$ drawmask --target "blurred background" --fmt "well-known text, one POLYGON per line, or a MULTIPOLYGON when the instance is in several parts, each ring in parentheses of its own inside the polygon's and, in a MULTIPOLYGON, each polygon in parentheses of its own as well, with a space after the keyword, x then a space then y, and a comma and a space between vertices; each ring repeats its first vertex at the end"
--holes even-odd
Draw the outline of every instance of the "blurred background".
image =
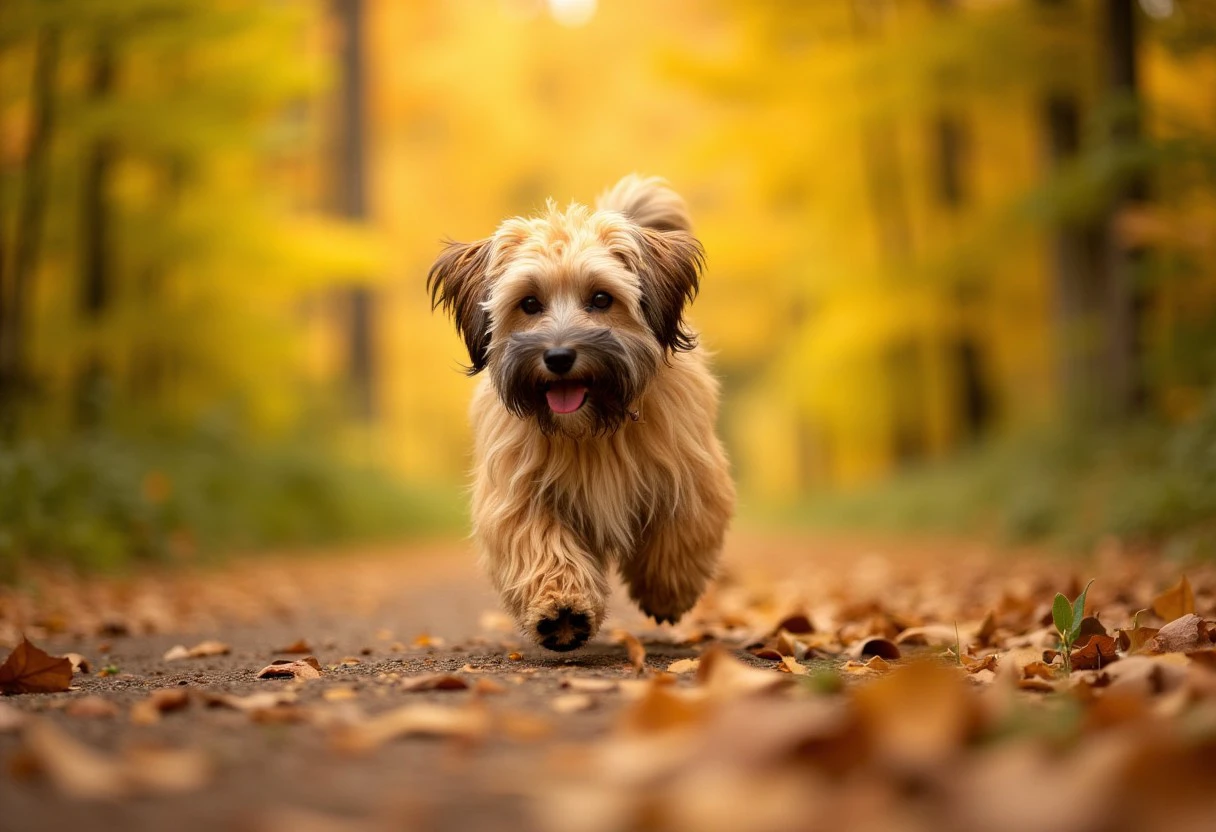
POLYGON ((664 175, 687 197, 710 265, 692 315, 725 383, 721 427, 742 490, 741 523, 961 533, 1087 549, 1115 541, 1193 554, 1216 548, 1216 6, 1209 0, 698 0, 433 0, 6 0, 0 8, 0 573, 46 558, 105 568, 141 559, 192 560, 227 550, 463 531, 471 381, 461 374, 462 345, 448 321, 431 311, 422 283, 442 240, 486 237, 504 217, 595 194, 627 171, 664 175))

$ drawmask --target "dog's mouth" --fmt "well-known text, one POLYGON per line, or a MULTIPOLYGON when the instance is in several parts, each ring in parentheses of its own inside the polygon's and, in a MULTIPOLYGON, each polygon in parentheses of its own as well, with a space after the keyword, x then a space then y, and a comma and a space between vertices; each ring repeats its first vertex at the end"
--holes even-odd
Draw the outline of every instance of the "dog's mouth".
POLYGON ((557 380, 545 384, 543 388, 547 404, 552 412, 556 414, 569 414, 577 411, 585 404, 589 390, 589 383, 585 380, 557 380))

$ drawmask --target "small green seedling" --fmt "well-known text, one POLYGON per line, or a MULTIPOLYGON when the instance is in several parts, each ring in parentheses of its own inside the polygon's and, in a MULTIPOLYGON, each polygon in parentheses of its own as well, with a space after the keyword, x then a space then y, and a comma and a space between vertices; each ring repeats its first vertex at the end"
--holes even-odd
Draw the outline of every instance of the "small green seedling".
POLYGON ((1057 593, 1052 606, 1052 614, 1053 622, 1060 636, 1065 672, 1071 674, 1071 653, 1075 642, 1079 636, 1084 616, 1085 602, 1088 590, 1093 582, 1092 578, 1085 588, 1071 604, 1063 593, 1057 593))

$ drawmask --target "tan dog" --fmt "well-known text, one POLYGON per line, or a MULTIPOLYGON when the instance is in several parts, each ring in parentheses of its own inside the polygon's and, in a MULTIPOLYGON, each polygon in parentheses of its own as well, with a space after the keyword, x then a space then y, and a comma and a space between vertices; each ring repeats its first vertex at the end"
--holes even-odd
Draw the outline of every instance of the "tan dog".
POLYGON ((542 646, 559 652, 578 648, 598 631, 605 614, 610 564, 615 563, 634 600, 655 620, 676 622, 695 604, 713 575, 734 503, 734 489, 724 451, 714 432, 719 388, 681 313, 697 292, 704 251, 692 233, 683 200, 660 180, 629 176, 600 197, 595 212, 577 203, 559 211, 551 200, 543 216, 507 219, 490 238, 471 243, 449 243, 432 267, 427 281, 434 303, 450 312, 469 349, 471 374, 489 370, 475 392, 471 409, 475 440, 473 507, 474 533, 485 568, 517 623, 542 646))

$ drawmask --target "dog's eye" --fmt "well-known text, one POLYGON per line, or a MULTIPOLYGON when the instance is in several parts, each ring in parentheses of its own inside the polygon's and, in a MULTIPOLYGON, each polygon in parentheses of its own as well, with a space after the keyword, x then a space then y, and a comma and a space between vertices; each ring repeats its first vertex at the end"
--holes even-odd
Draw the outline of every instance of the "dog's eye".
POLYGON ((591 307, 600 310, 606 310, 612 305, 613 301, 612 296, 605 292, 601 292, 594 293, 590 303, 591 307))
POLYGON ((543 307, 539 300, 534 296, 528 296, 521 301, 519 307, 525 314, 534 315, 542 311, 543 307))

